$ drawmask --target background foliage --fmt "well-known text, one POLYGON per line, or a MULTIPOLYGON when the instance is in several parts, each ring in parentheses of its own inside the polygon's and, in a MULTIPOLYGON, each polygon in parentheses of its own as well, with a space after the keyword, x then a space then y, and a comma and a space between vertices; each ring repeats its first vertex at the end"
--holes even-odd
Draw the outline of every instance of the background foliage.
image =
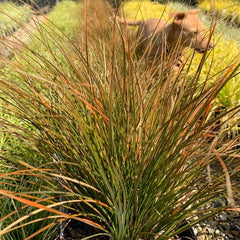
POLYGON ((30 14, 32 13, 31 9, 27 6, 16 7, 15 5, 9 2, 0 2, 0 36, 5 36, 9 35, 15 31, 15 30, 29 21, 30 14))
POLYGON ((240 22, 240 2, 236 0, 225 1, 221 0, 211 1, 203 0, 205 1, 200 1, 199 7, 204 11, 208 13, 209 14, 215 14, 234 25, 235 25, 239 26, 240 22))

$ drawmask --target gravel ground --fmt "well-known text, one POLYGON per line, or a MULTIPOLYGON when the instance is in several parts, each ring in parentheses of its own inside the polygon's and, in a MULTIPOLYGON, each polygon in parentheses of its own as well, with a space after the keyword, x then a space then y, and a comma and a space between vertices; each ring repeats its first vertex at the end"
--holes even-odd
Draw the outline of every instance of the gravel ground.
MULTIPOLYGON (((226 212, 222 212, 212 217, 193 227, 193 230, 196 236, 196 240, 240 240, 240 213, 235 211, 230 211, 226 212)), ((222 199, 221 199, 214 202, 214 207, 219 207, 224 206, 226 205, 226 201, 222 199)))

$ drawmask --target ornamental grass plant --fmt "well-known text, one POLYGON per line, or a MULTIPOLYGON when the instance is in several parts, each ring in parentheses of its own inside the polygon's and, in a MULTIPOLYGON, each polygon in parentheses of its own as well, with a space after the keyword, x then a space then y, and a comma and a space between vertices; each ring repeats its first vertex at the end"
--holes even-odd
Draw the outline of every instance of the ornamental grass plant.
MULTIPOLYGON (((18 41, 7 43, 15 49, 14 44, 18 45, 14 60, 1 59, 5 67, 1 68, 0 91, 2 116, 1 120, 1 134, 7 138, 1 146, 0 188, 1 204, 0 235, 2 239, 16 239, 14 234, 18 234, 19 239, 56 239, 59 234, 66 234, 65 229, 74 221, 81 225, 88 224, 93 230, 89 233, 79 232, 79 239, 111 239, 115 240, 168 239, 175 236, 184 230, 222 210, 240 211, 237 206, 239 183, 231 180, 239 174, 239 136, 227 138, 228 131, 219 124, 219 119, 225 117, 230 129, 240 123, 232 120, 240 109, 239 105, 230 108, 215 118, 210 117, 216 105, 215 99, 224 86, 239 73, 239 57, 235 58, 214 76, 207 75, 204 82, 199 81, 203 67, 209 57, 209 53, 205 51, 194 74, 188 77, 195 52, 189 52, 186 66, 182 68, 180 73, 170 78, 174 56, 168 57, 165 63, 149 68, 145 58, 137 59, 134 51, 136 43, 126 27, 117 23, 111 8, 105 1, 86 0, 80 3, 78 10, 80 14, 79 34, 69 38, 54 22, 47 19, 41 24, 36 23, 36 32, 29 33, 33 44, 25 44, 18 41), (229 205, 221 208, 214 208, 208 204, 221 197, 227 197, 229 205), (220 165, 220 171, 212 172, 210 181, 206 170, 209 164, 220 165), (13 142, 18 144, 11 148, 13 142)), ((210 29, 209 37, 214 29, 210 29)))

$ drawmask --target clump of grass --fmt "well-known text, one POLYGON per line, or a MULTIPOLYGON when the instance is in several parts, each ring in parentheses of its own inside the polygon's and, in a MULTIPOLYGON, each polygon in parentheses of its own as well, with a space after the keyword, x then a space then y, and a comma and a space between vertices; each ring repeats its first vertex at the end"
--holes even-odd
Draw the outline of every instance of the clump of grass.
POLYGON ((13 3, 9 2, 1 2, 0 5, 0 36, 4 36, 5 37, 11 34, 17 29, 29 21, 29 18, 32 13, 32 11, 30 7, 26 5, 22 6, 18 6, 13 3))
MULTIPOLYGON (((19 204, 11 211, 2 212, 0 235, 11 237, 11 232, 23 230, 24 239, 30 239, 44 233, 44 239, 53 239, 57 233, 52 230, 64 222, 68 223, 74 220, 92 226, 95 238, 101 236, 107 239, 168 239, 222 209, 216 208, 201 210, 206 204, 222 196, 227 196, 224 173, 213 174, 211 184, 207 180, 206 166, 223 158, 231 176, 239 174, 239 168, 235 162, 240 152, 235 147, 237 139, 227 140, 225 131, 213 132, 217 120, 209 117, 214 107, 214 99, 226 83, 237 74, 239 67, 237 59, 217 74, 212 78, 206 78, 202 86, 198 81, 207 56, 203 54, 200 66, 189 80, 189 68, 184 68, 182 74, 172 80, 165 77, 171 72, 170 61, 156 69, 158 75, 150 68, 145 67, 144 58, 137 61, 134 52, 135 44, 129 36, 128 30, 111 21, 114 17, 105 1, 89 1, 85 1, 82 16, 85 16, 80 42, 77 44, 59 31, 54 25, 47 21, 43 28, 37 28, 40 34, 30 36, 34 41, 44 43, 46 52, 37 51, 29 45, 21 44, 22 51, 17 51, 16 61, 9 61, 2 73, 0 83, 4 110, 8 115, 17 118, 22 124, 2 121, 3 131, 13 138, 22 139, 18 148, 24 147, 25 151, 20 154, 4 151, 0 156, 5 167, 9 167, 9 171, 0 173, 1 183, 0 193, 4 202, 11 198, 19 204), (43 223, 38 230, 28 232, 24 230, 37 223, 43 223), (93 24, 91 17, 100 21, 93 24), (188 224, 181 227, 187 219, 188 224)), ((221 115, 235 116, 240 106, 236 106, 221 115)), ((189 57, 189 66, 193 61, 189 57)))
POLYGON ((227 1, 219 0, 211 1, 203 0, 205 1, 201 1, 198 6, 203 10, 210 14, 214 14, 213 13, 223 18, 234 25, 238 25, 239 27, 240 21, 240 13, 239 15, 240 10, 240 6, 239 1, 233 0, 227 1))

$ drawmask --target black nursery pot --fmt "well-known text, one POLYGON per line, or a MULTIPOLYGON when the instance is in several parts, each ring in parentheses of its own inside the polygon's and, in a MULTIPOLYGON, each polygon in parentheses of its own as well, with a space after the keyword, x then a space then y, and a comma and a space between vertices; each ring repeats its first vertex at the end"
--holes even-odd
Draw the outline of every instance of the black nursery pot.
MULTIPOLYGON (((194 233, 193 228, 189 228, 187 229, 181 233, 177 235, 177 238, 175 239, 180 240, 195 240, 197 239, 195 234, 194 233)), ((178 228, 181 228, 187 224, 187 222, 185 222, 178 228)))
POLYGON ((194 233, 192 228, 190 228, 186 230, 177 236, 179 236, 179 239, 184 240, 196 240, 196 237, 194 233))
MULTIPOLYGON (((59 231, 58 237, 57 240, 67 240, 72 239, 70 240, 81 239, 82 237, 86 237, 89 236, 93 234, 99 233, 97 230, 90 226, 86 224, 73 220, 67 225, 68 226, 63 227, 63 231, 59 231)), ((184 231, 176 236, 174 239, 177 240, 196 240, 196 237, 192 228, 189 228, 184 231)), ((109 237, 103 237, 105 236, 101 237, 93 238, 93 240, 109 240, 109 237)), ((187 224, 186 222, 179 227, 180 228, 187 224)))

